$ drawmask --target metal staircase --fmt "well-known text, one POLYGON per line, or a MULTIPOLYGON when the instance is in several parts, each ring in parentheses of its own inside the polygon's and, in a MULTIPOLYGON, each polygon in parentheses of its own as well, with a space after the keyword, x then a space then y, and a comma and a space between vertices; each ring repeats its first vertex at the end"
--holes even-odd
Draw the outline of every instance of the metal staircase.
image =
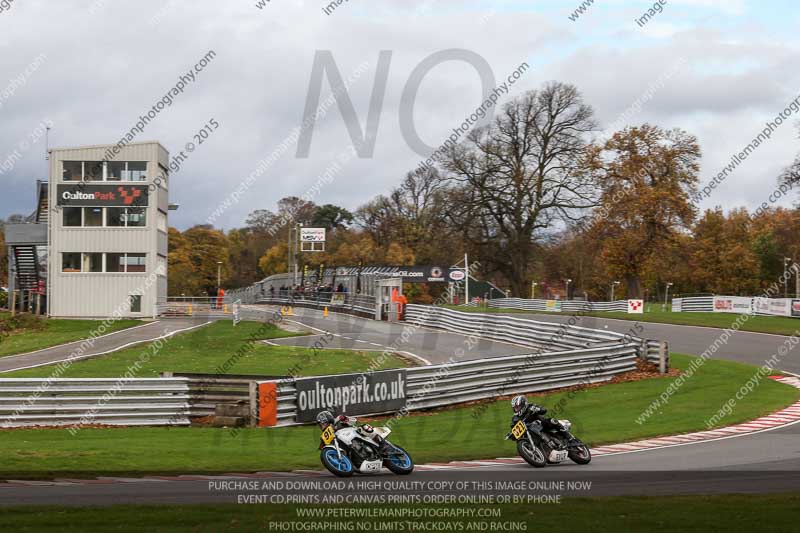
POLYGON ((35 294, 43 295, 45 291, 44 272, 41 256, 46 257, 48 242, 48 182, 38 181, 37 186, 37 204, 36 211, 29 216, 24 224, 6 224, 5 229, 5 239, 8 250, 9 270, 8 291, 19 291, 20 300, 26 296, 28 303, 35 294))
POLYGON ((30 245, 19 245, 12 248, 15 262, 16 280, 17 281, 16 288, 19 290, 40 290, 40 285, 39 264, 36 246, 30 245))

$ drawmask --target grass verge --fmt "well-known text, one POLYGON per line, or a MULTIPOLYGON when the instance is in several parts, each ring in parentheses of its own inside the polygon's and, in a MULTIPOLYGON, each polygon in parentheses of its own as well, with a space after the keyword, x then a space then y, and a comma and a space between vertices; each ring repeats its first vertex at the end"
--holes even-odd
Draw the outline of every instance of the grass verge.
MULTIPOLYGON (((151 530, 182 532, 214 532, 232 530, 261 531, 314 531, 305 527, 316 521, 339 531, 347 529, 358 531, 368 524, 373 531, 412 531, 410 524, 421 524, 418 530, 443 531, 498 531, 497 523, 524 523, 527 531, 555 530, 606 532, 633 531, 692 532, 743 530, 782 532, 797 531, 797 509, 800 504, 800 492, 765 495, 744 495, 566 498, 559 504, 480 506, 475 508, 499 510, 501 517, 468 519, 448 518, 417 519, 355 518, 330 518, 320 519, 298 518, 296 507, 285 505, 245 505, 223 504, 185 505, 121 505, 104 507, 20 506, 0 509, 0 520, 9 531, 103 531, 134 532, 151 530), (434 523, 451 526, 447 529, 430 529, 434 523), (393 523, 405 525, 404 529, 390 528, 393 523), (300 528, 291 529, 293 524, 300 528)), ((392 508, 444 509, 438 506, 401 506, 392 508)), ((365 508, 360 505, 347 508, 365 508)))
MULTIPOLYGON (((99 320, 76 320, 43 318, 28 314, 23 314, 12 317, 9 312, 0 313, 0 357, 30 352, 49 347, 85 339, 103 323, 99 320)), ((103 335, 143 324, 140 320, 119 319, 105 327, 103 335)))
MULTIPOLYGON (((72 437, 67 429, 24 429, 5 431, 0 442, 0 456, 4 457, 0 475, 7 479, 69 477, 91 477, 99 475, 140 475, 146 473, 199 473, 320 468, 318 450, 318 429, 312 426, 270 429, 246 428, 236 432, 213 428, 162 428, 156 427, 103 429, 85 428, 72 437)), ((635 420, 676 378, 661 378, 614 384, 582 390, 576 393, 556 392, 538 396, 536 402, 551 407, 566 398, 564 409, 558 416, 572 420, 576 434, 592 446, 705 429, 704 424, 755 372, 755 366, 709 359, 677 391, 665 407, 640 425, 635 420)), ((491 402, 478 420, 474 417, 475 407, 465 407, 406 417, 395 424, 393 440, 408 449, 418 463, 467 459, 490 458, 515 455, 514 444, 502 438, 508 430, 511 412, 507 400, 491 402)), ((764 380, 755 390, 739 402, 722 424, 727 425, 755 418, 791 404, 800 397, 798 389, 770 380, 764 380)), ((690 363, 690 356, 674 354, 673 365, 684 369, 690 363)))
MULTIPOLYGON (((622 312, 580 312, 581 316, 654 323, 708 327, 725 329, 731 327, 739 315, 724 313, 698 313, 662 311, 660 306, 650 304, 644 314, 629 314, 622 312)), ((743 331, 781 335, 793 335, 800 331, 800 319, 796 318, 771 316, 752 316, 739 328, 743 331)), ((569 316, 577 313, 553 313, 526 311, 517 309, 452 306, 445 306, 452 309, 465 312, 482 313, 540 315, 558 315, 569 316)))
MULTIPOLYGON (((356 372, 366 370, 375 356, 374 352, 343 350, 319 350, 315 353, 308 349, 298 347, 265 345, 256 341, 296 336, 270 323, 242 322, 234 327, 231 321, 218 321, 207 326, 171 337, 163 341, 160 351, 155 344, 139 345, 103 356, 75 362, 61 376, 67 378, 114 377, 123 376, 143 353, 151 354, 151 358, 141 365, 137 378, 157 377, 164 371, 191 373, 219 373, 218 369, 224 364, 228 374, 283 375, 300 363, 299 375, 320 375, 334 373, 356 372)), ((55 364, 6 373, 2 377, 47 377, 53 374, 55 364)), ((390 357, 380 369, 404 367, 406 362, 398 357, 390 357)))

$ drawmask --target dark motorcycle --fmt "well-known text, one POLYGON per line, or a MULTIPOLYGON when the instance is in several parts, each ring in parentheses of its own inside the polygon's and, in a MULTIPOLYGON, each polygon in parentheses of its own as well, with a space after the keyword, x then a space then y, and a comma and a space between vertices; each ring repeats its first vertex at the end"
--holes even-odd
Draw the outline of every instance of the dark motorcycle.
POLYGON ((580 465, 588 464, 591 460, 591 451, 585 444, 570 433, 571 423, 567 420, 559 420, 560 428, 544 429, 540 420, 535 420, 527 424, 519 420, 505 438, 516 441, 518 454, 528 463, 537 468, 541 468, 549 464, 559 464, 568 458, 580 465))

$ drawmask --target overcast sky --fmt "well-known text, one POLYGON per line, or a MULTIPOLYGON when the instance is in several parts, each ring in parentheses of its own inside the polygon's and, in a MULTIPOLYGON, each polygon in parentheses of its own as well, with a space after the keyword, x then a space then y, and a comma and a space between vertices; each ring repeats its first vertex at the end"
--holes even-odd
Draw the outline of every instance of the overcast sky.
MULTIPOLYGON (((302 121, 316 50, 330 50, 344 78, 358 72, 348 91, 364 128, 381 50, 393 51, 373 157, 345 159, 331 183, 323 186, 313 200, 355 208, 397 184, 422 158, 406 144, 400 131, 401 96, 410 74, 424 58, 446 49, 468 49, 486 60, 499 84, 524 61, 531 66, 500 103, 553 79, 577 85, 605 128, 624 115, 623 125, 649 122, 665 127, 680 127, 697 136, 703 152, 701 181, 707 182, 800 93, 797 29, 800 18, 793 2, 742 0, 669 0, 658 15, 641 28, 636 22, 652 3, 643 1, 597 0, 575 21, 569 20, 580 1, 348 0, 327 16, 321 8, 329 2, 272 0, 259 9, 258 0, 216 1, 15 0, 0 13, 0 175, 6 193, 0 196, 0 216, 34 210, 34 180, 46 178, 45 145, 36 133, 42 123, 51 123, 50 147, 114 143, 211 49, 217 55, 136 140, 159 140, 174 156, 213 118, 220 125, 171 178, 170 200, 181 204, 169 223, 181 229, 203 222, 272 152, 281 155, 259 175, 239 201, 223 209, 217 225, 228 229, 241 225, 249 212, 261 208, 273 209, 278 198, 307 193, 352 142, 339 109, 334 105, 315 126, 309 158, 297 159, 295 143, 279 147, 302 121), (641 111, 629 111, 639 98, 641 111)), ((473 66, 453 60, 436 67, 423 80, 414 105, 415 124, 423 141, 439 146, 482 100, 481 79, 473 66)), ((791 116, 701 206, 753 207, 764 201, 776 183, 776 176, 800 150, 795 124, 800 116, 791 116)), ((322 99, 332 91, 325 81, 322 99)), ((798 199, 794 196, 780 203, 787 206, 798 199)))

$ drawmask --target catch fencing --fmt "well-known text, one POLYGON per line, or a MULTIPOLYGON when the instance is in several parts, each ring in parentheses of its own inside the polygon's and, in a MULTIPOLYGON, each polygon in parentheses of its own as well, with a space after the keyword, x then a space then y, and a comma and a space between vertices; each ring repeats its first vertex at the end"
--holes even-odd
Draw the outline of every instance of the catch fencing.
MULTIPOLYGON (((375 296, 361 295, 345 292, 307 291, 275 291, 264 295, 260 295, 251 303, 320 309, 327 308, 332 311, 356 315, 358 316, 374 318, 376 310, 376 301, 375 296)), ((243 295, 232 290, 227 297, 235 299, 243 295)), ((241 298, 242 303, 248 303, 245 298, 241 298)))
POLYGON ((118 378, 89 378, 81 379, 59 378, 2 378, 0 382, 0 428, 39 426, 72 426, 92 424, 105 425, 189 425, 190 393, 187 380, 180 378, 138 378, 134 379, 118 378))

